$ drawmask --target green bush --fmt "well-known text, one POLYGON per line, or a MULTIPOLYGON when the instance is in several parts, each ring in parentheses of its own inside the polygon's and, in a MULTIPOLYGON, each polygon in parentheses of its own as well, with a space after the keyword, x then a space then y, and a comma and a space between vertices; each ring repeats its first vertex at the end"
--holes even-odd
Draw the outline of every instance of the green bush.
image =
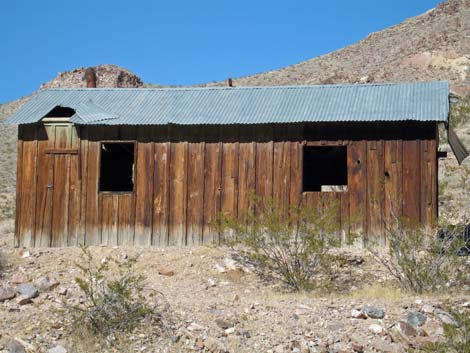
POLYGON ((225 242, 233 248, 245 260, 255 265, 256 270, 263 278, 279 280, 289 288, 296 291, 313 289, 316 285, 314 278, 317 274, 324 274, 333 268, 338 256, 329 251, 340 244, 338 226, 335 221, 337 218, 333 216, 337 211, 334 207, 325 210, 320 214, 317 209, 302 207, 287 209, 270 200, 264 200, 252 196, 254 206, 244 212, 242 216, 237 218, 224 215, 220 215, 220 225, 224 233, 229 235, 225 237, 225 242))
POLYGON ((2 277, 6 269, 7 265, 7 260, 5 255, 0 249, 0 278, 2 277))
POLYGON ((467 310, 460 313, 456 311, 451 311, 450 313, 454 319, 458 322, 458 326, 450 324, 443 324, 444 332, 444 337, 441 341, 427 345, 419 350, 415 350, 415 352, 438 353, 457 353, 470 352, 470 314, 467 310))
POLYGON ((120 332, 133 331, 145 318, 156 318, 156 311, 148 303, 143 294, 143 286, 145 278, 141 275, 137 275, 134 269, 137 258, 131 258, 121 261, 110 259, 97 263, 88 248, 82 246, 82 263, 76 265, 82 274, 74 280, 79 286, 84 300, 79 304, 75 305, 65 304, 66 308, 71 315, 72 326, 85 328, 94 334, 107 336, 120 332))
POLYGON ((396 219, 393 225, 387 228, 388 254, 381 253, 378 247, 370 246, 369 250, 377 262, 381 264, 392 277, 398 281, 402 289, 418 294, 435 291, 443 288, 451 281, 458 281, 459 267, 463 260, 457 254, 459 250, 464 244, 461 227, 441 227, 444 236, 438 237, 435 231, 420 228, 405 221, 396 219))
POLYGON ((464 97, 460 97, 457 103, 452 103, 450 106, 450 120, 452 127, 459 127, 469 122, 470 122, 470 94, 464 97))

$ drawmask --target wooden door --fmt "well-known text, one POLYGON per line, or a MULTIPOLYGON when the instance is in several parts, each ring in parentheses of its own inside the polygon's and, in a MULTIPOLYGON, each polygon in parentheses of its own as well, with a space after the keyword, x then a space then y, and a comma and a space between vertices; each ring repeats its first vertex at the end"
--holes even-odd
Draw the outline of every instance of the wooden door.
POLYGON ((72 124, 64 123, 44 124, 38 146, 38 170, 37 187, 38 193, 36 209, 36 246, 60 246, 75 245, 77 241, 77 233, 79 218, 79 169, 78 138, 76 130, 72 124))

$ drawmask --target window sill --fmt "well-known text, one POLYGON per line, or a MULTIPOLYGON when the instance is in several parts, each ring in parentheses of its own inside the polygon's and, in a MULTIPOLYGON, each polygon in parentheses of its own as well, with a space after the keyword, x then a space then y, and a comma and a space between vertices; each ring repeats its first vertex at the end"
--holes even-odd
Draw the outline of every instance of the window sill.
POLYGON ((322 186, 322 190, 320 191, 302 191, 302 194, 315 194, 334 193, 345 193, 349 192, 349 190, 348 186, 344 185, 345 186, 322 186))
POLYGON ((126 195, 124 194, 128 194, 132 195, 136 193, 133 191, 99 191, 98 194, 114 194, 112 195, 116 194, 120 195, 122 194, 126 195))

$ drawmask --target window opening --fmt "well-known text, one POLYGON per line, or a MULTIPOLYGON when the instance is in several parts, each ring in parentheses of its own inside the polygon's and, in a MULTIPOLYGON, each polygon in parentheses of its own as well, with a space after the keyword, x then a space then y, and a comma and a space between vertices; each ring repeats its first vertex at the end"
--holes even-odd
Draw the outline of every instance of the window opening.
POLYGON ((100 171, 100 176, 99 191, 125 192, 132 192, 134 189, 134 143, 102 143, 101 146, 100 171))
POLYGON ((310 192, 321 191, 326 192, 330 191, 337 192, 343 192, 347 191, 347 183, 348 179, 347 166, 347 150, 346 146, 304 146, 303 151, 303 192, 310 192))

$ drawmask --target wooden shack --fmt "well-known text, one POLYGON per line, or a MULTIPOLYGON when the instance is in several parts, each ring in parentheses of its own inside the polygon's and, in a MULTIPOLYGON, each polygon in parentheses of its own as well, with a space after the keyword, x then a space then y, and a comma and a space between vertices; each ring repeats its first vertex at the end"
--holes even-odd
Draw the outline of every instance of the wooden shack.
POLYGON ((205 244, 218 243, 223 236, 212 224, 221 211, 238 216, 250 206, 250 192, 284 205, 312 205, 321 210, 334 203, 338 205, 335 217, 344 234, 360 231, 365 241, 373 239, 383 242, 385 224, 390 221, 392 212, 430 226, 438 214, 437 166, 438 123, 447 124, 449 110, 447 82, 424 83, 309 86, 287 87, 242 87, 155 89, 106 89, 96 88, 43 90, 30 100, 7 121, 19 125, 15 246, 39 247, 101 244, 151 246, 205 244))

